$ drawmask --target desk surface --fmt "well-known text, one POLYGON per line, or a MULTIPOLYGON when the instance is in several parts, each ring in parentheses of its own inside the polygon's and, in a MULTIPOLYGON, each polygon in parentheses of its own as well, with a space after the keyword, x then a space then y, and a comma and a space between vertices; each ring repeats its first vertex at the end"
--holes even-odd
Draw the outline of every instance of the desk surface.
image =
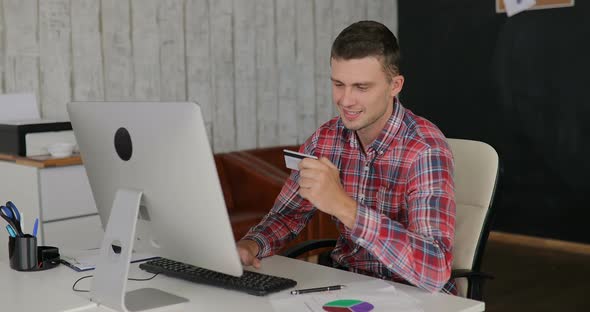
MULTIPOLYGON (((10 269, 7 261, 0 262, 0 294, 3 310, 10 311, 105 311, 97 308, 91 308, 87 293, 72 292, 71 287, 75 280, 92 272, 78 273, 63 265, 51 270, 39 272, 18 272, 10 269), (80 309, 87 306, 91 309, 80 309)), ((128 281, 128 290, 147 287, 153 287, 190 299, 189 303, 176 306, 172 311, 273 311, 270 300, 286 294, 280 293, 264 297, 258 297, 228 290, 196 284, 164 276, 158 276, 150 281, 128 281)), ((343 284, 360 281, 370 281, 371 277, 329 268, 298 260, 277 256, 263 259, 260 272, 291 278, 298 282, 297 288, 305 288, 323 286, 327 284, 343 284)), ((396 289, 420 301, 423 312, 434 311, 440 312, 453 311, 472 312, 483 311, 485 307, 484 303, 439 293, 432 294, 410 286, 394 283, 396 289)), ((140 270, 137 264, 132 264, 129 277, 138 278, 150 277, 151 274, 140 270)), ((85 279, 77 284, 77 289, 90 289, 91 279, 85 279)))

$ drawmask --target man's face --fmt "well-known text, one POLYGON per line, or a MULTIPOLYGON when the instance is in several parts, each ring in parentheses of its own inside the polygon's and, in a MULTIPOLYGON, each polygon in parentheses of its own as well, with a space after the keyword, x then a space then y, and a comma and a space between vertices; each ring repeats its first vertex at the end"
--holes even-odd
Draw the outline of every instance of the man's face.
POLYGON ((331 59, 332 85, 333 101, 339 111, 340 116, 346 128, 355 130, 362 140, 370 142, 376 138, 393 112, 393 99, 401 90, 403 83, 403 76, 396 76, 389 82, 379 60, 373 56, 359 59, 341 60, 331 59))

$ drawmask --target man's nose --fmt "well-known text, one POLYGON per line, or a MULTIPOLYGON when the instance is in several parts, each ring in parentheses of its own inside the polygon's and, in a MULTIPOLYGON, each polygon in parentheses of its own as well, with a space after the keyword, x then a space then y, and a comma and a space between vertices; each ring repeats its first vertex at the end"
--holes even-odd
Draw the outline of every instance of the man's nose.
POLYGON ((352 92, 352 89, 350 88, 345 88, 345 89, 340 99, 340 105, 344 107, 348 107, 354 105, 355 103, 352 92))

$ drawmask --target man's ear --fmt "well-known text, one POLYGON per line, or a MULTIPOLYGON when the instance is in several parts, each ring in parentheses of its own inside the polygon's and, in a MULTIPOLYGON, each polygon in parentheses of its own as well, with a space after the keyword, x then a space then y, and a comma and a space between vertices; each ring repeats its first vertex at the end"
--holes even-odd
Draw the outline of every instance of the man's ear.
POLYGON ((400 75, 399 75, 392 77, 391 88, 391 94, 389 94, 393 97, 397 96, 401 91, 403 87, 405 79, 404 76, 400 75))

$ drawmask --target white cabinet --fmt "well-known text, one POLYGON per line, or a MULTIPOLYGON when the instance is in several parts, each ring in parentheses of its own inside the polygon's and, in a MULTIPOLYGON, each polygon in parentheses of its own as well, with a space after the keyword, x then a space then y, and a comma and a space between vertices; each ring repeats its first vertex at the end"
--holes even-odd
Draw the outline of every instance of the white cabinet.
POLYGON ((76 165, 74 166, 68 166, 45 168, 39 171, 39 176, 40 198, 42 210, 42 215, 44 222, 98 213, 94 202, 85 169, 82 165, 76 165))
MULTIPOLYGON (((38 245, 49 245, 67 249, 78 249, 99 248, 103 236, 103 232, 92 195, 84 167, 81 164, 49 167, 45 167, 43 162, 20 163, 16 161, 1 161, 0 162, 0 203, 4 204, 8 200, 12 200, 24 216, 24 231, 31 233, 35 217, 39 217, 38 245)), ((1 230, 5 232, 0 237, 0 259, 8 259, 8 253, 7 246, 8 236, 3 222, 1 230)))
POLYGON ((50 222, 44 222, 44 245, 56 246, 63 248, 79 250, 99 247, 103 237, 103 232, 98 215, 91 215, 82 217, 50 222))

